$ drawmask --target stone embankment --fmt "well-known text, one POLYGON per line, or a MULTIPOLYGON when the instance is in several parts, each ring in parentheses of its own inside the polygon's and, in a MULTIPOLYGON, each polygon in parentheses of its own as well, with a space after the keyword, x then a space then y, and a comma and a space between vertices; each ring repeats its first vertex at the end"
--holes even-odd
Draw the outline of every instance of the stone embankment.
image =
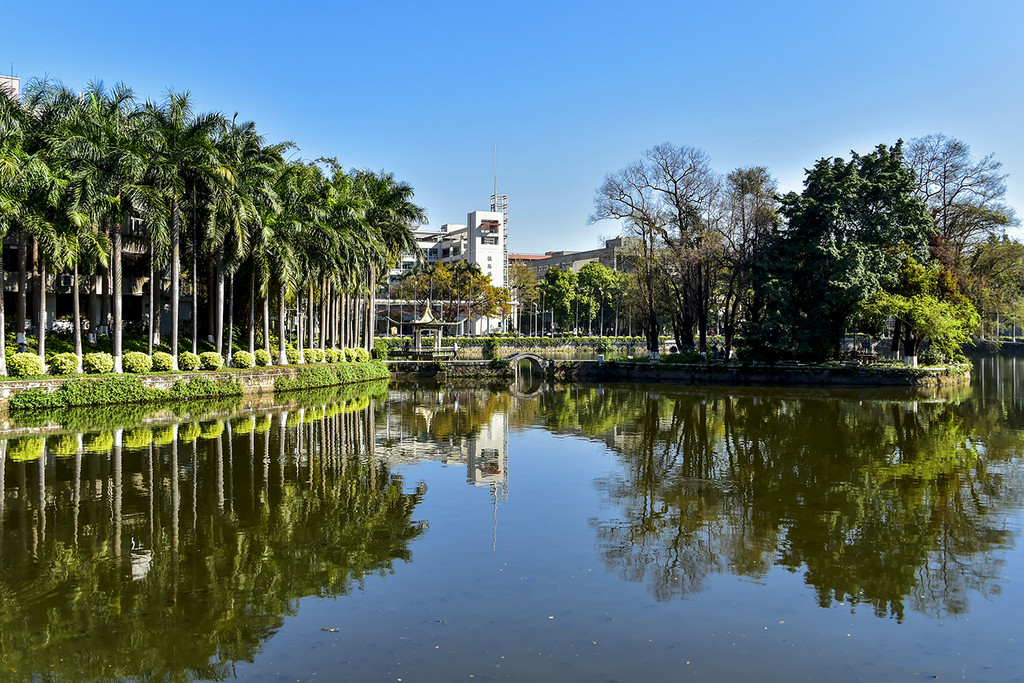
MULTIPOLYGON (((567 360, 554 362, 547 377, 559 381, 602 382, 669 383, 685 385, 782 386, 872 386, 889 387, 912 386, 952 386, 970 383, 969 365, 928 368, 913 368, 898 366, 877 367, 857 365, 799 365, 795 364, 761 365, 719 364, 669 364, 642 362, 604 362, 592 360, 567 360)), ((490 378, 509 377, 515 375, 515 368, 494 367, 490 361, 461 360, 440 362, 389 361, 388 366, 394 378, 432 377, 449 378, 485 377, 490 378)))

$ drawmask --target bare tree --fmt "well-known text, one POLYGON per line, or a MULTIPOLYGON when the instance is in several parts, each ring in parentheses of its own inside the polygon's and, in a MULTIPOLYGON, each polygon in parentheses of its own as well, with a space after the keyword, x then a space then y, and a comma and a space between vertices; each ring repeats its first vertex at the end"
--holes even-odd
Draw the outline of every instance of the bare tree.
POLYGON ((989 154, 977 161, 971 155, 969 146, 956 139, 937 134, 911 140, 905 149, 906 164, 915 175, 918 195, 924 200, 935 222, 938 234, 949 246, 957 258, 963 255, 968 246, 982 242, 990 236, 1002 234, 1004 227, 1017 223, 1013 211, 1005 203, 1005 174, 1000 173, 1002 165, 989 154))

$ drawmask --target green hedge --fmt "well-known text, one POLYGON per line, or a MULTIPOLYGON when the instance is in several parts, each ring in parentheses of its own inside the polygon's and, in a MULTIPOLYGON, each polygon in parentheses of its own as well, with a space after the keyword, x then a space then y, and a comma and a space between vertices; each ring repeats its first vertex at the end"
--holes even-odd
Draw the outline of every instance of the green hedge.
POLYGON ((114 367, 113 355, 103 352, 86 353, 83 357, 83 371, 89 374, 104 374, 112 372, 114 367))
POLYGON ((341 363, 304 368, 295 379, 281 378, 277 379, 274 384, 275 392, 282 392, 352 383, 386 379, 390 376, 385 364, 380 361, 368 361, 364 362, 341 363))
POLYGON ((27 389, 14 394, 9 401, 9 410, 33 410, 109 404, 119 404, 175 400, 192 400, 241 395, 243 389, 237 381, 229 379, 212 380, 204 377, 195 377, 188 381, 180 380, 167 390, 146 387, 139 378, 133 375, 120 375, 113 377, 94 379, 87 378, 64 381, 55 392, 47 392, 40 388, 27 389))
POLYGON ((252 368, 255 366, 255 360, 254 355, 246 351, 241 350, 235 352, 232 356, 232 367, 239 368, 245 369, 252 368))
POLYGON ((173 356, 169 353, 157 351, 152 354, 152 371, 163 372, 173 370, 173 356))
POLYGON ((272 361, 270 353, 263 349, 257 349, 254 354, 254 358, 257 365, 262 367, 271 365, 272 361))
POLYGON ((214 351, 208 351, 199 354, 200 366, 203 370, 214 371, 221 369, 225 359, 218 353, 214 351))
POLYGON ((7 359, 8 369, 9 375, 13 377, 21 377, 37 375, 42 375, 44 371, 44 364, 42 358, 36 354, 26 353, 15 353, 7 359))
POLYGON ((198 355, 187 351, 179 353, 178 364, 179 370, 189 372, 198 370, 200 366, 200 359, 198 355))
POLYGON ((77 355, 73 353, 60 353, 54 355, 50 361, 50 373, 56 375, 70 375, 78 373, 78 369, 79 361, 77 355))
POLYGON ((141 352, 129 351, 122 356, 122 367, 125 372, 137 374, 150 372, 153 364, 151 358, 146 354, 141 352))

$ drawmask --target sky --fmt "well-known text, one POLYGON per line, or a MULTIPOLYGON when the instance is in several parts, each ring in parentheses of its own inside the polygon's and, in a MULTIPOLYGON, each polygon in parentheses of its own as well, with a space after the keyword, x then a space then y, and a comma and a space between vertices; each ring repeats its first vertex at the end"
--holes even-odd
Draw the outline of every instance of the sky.
POLYGON ((1020 132, 1024 99, 1024 4, 1021 0, 756 1, 516 1, 269 2, 265 0, 149 3, 136 0, 23 2, 7 0, 0 5, 5 26, 0 41, 0 71, 27 79, 49 76, 79 90, 91 81, 126 82, 141 99, 161 100, 168 91, 190 91, 198 109, 251 119, 269 142, 290 140, 298 146, 297 158, 335 157, 346 167, 386 170, 411 185, 432 226, 465 222, 468 211, 490 208, 496 147, 498 192, 509 195, 509 238, 511 253, 590 249, 620 232, 611 222, 589 223, 595 192, 605 177, 638 159, 645 150, 664 141, 704 149, 717 173, 757 165, 767 167, 784 191, 801 189, 804 173, 818 158, 870 152, 877 144, 941 133, 967 142, 976 158, 992 153, 1007 175, 1008 203, 1024 217, 1024 141, 1020 132))

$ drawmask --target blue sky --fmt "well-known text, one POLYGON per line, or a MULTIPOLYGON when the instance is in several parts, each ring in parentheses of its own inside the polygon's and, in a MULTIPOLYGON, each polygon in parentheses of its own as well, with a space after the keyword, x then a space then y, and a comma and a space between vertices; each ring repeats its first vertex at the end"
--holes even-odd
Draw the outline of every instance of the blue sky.
POLYGON ((510 195, 510 250, 520 252, 590 248, 619 231, 613 223, 587 224, 595 192, 605 174, 622 168, 651 146, 664 141, 703 148, 721 174, 741 166, 766 165, 784 190, 800 189, 804 170, 820 157, 870 151, 876 144, 941 132, 965 141, 977 157, 992 152, 1008 175, 1009 203, 1024 215, 1024 147, 1020 124, 1024 101, 1024 3, 1019 0, 790 2, 503 2, 278 3, 192 2, 147 3, 111 0, 103 4, 76 2, 5 2, 0 70, 26 79, 48 75, 79 89, 91 80, 128 83, 141 98, 159 99, 169 89, 191 91, 199 107, 254 121, 269 141, 294 140, 302 157, 336 156, 345 166, 389 170, 413 186, 433 225, 464 222, 467 211, 486 208, 493 188, 493 148, 498 145, 498 191, 510 195))

